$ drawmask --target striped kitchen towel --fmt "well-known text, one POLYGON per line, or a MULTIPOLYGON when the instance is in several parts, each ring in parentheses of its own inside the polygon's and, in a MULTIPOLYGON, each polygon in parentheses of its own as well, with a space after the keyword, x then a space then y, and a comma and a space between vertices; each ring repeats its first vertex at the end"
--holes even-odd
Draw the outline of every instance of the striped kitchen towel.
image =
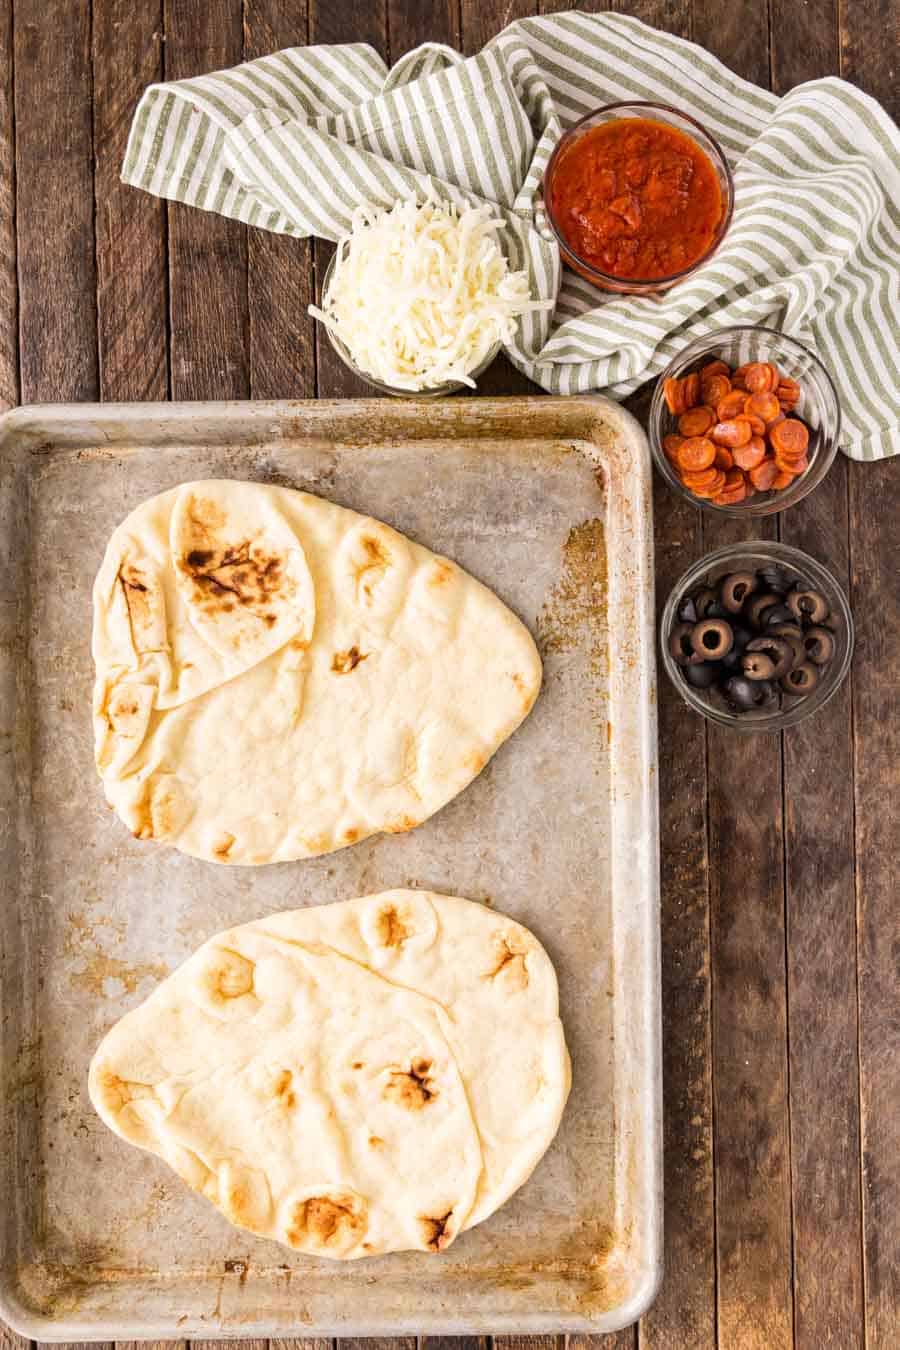
POLYGON ((553 393, 607 392, 622 398, 661 370, 688 340, 736 324, 761 323, 787 331, 815 348, 836 379, 844 414, 843 448, 855 459, 875 459, 900 452, 900 282, 900 148, 897 129, 875 101, 836 77, 811 81, 780 98, 744 82, 699 47, 650 28, 627 16, 571 13, 516 21, 468 61, 449 48, 426 43, 389 70, 371 47, 359 44, 289 49, 230 70, 146 89, 135 116, 122 175, 128 184, 280 233, 336 239, 349 230, 353 209, 364 201, 388 207, 400 196, 432 190, 461 204, 496 203, 510 264, 528 269, 535 297, 556 299, 555 309, 523 315, 507 354, 527 376, 553 393), (561 265, 558 248, 534 218, 542 175, 553 146, 566 126, 602 104, 629 99, 660 100, 696 117, 720 141, 735 174, 734 221, 720 250, 696 272, 661 296, 605 296, 561 265))

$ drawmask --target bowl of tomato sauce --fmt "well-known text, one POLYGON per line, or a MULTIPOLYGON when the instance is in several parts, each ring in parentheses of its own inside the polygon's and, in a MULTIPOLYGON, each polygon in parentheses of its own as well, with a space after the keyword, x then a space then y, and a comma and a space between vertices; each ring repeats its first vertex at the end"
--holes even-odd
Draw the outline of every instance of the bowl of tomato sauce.
POLYGON ((715 139, 692 117, 660 103, 635 101, 610 104, 587 115, 566 132, 553 151, 543 179, 543 209, 566 264, 599 288, 624 294, 661 292, 689 275, 715 252, 730 226, 734 196, 733 181, 725 155, 715 139))

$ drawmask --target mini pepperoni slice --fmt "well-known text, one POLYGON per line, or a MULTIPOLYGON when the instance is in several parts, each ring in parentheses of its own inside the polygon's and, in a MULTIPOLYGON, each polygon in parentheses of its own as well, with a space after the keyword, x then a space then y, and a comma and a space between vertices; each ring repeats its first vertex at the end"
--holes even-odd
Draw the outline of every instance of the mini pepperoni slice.
POLYGON ((732 420, 741 421, 745 421, 750 425, 753 436, 764 436, 766 431, 766 424, 761 417, 753 414, 749 414, 745 412, 741 412, 732 420))
POLYGON ((675 433, 664 436, 662 443, 663 451, 670 463, 677 464, 677 452, 683 442, 684 437, 675 433))
POLYGON ((798 401, 801 392, 799 383, 791 378, 782 376, 775 390, 777 397, 781 400, 787 401, 791 400, 798 401))
POLYGON ((758 491, 769 491, 779 471, 773 458, 766 457, 762 462, 748 472, 750 481, 758 491))
POLYGON ((735 488, 729 489, 725 489, 716 497, 712 499, 713 504, 722 506, 735 505, 745 500, 748 494, 746 485, 743 482, 735 488))
POLYGON ((746 414, 760 418, 766 424, 775 420, 778 416, 781 410, 778 398, 772 392, 752 393, 747 397, 744 408, 746 414))
POLYGON ((729 365, 721 359, 717 359, 710 362, 700 370, 701 384, 714 376, 721 376, 730 377, 731 369, 729 365))
POLYGON ((809 468, 809 462, 807 456, 787 458, 776 451, 775 458, 775 462, 780 471, 789 473, 793 477, 797 477, 803 474, 809 468))
POLYGON ((773 449, 787 455, 804 454, 808 446, 809 434, 806 425, 797 418, 785 418, 769 428, 769 436, 773 449))
POLYGON ((752 393, 766 392, 769 388, 770 380, 770 374, 764 363, 751 362, 744 369, 744 381, 748 390, 752 393))
POLYGON ((698 404, 700 395, 700 378, 699 373, 695 372, 685 377, 683 382, 685 405, 684 411, 690 410, 698 404))
POLYGON ((665 401, 671 414, 676 416, 685 411, 686 406, 683 400, 682 383, 679 379, 667 378, 664 382, 663 389, 665 401))
POLYGON ((717 445, 714 463, 714 467, 727 471, 733 467, 734 459, 731 451, 723 445, 717 445))
POLYGON ((702 404, 680 415, 678 424, 679 432, 686 438, 703 436, 716 422, 716 415, 713 409, 702 404))
POLYGON ((733 452, 735 464, 743 470, 750 471, 762 463, 766 455, 766 446, 761 437, 752 437, 745 446, 736 448, 733 452))
POLYGON ((772 490, 781 490, 789 486, 793 481, 793 475, 783 470, 779 470, 772 482, 772 490))
POLYGON ((749 368, 748 363, 737 368, 732 374, 731 378, 732 386, 737 389, 749 392, 746 382, 746 375, 749 368))
POLYGON ((682 474, 682 484, 693 492, 719 482, 719 471, 712 467, 697 473, 688 473, 682 474))
POLYGON ((678 462, 681 469, 685 472, 698 472, 708 468, 713 465, 715 457, 715 445, 707 437, 695 437, 684 440, 678 452, 678 462))
POLYGON ((742 470, 738 466, 734 466, 731 470, 727 470, 725 475, 726 481, 725 486, 725 490, 729 490, 743 485, 745 481, 745 476, 742 470))
POLYGON ((704 374, 701 375, 701 388, 704 401, 716 407, 720 400, 726 397, 731 390, 731 382, 726 373, 720 373, 708 377, 704 374))
POLYGON ((727 421, 742 413, 743 413, 746 396, 742 390, 731 390, 715 403, 718 421, 727 421))
POLYGON ((714 481, 704 486, 691 489, 695 495, 704 499, 711 499, 718 495, 724 489, 724 474, 719 473, 714 481))
POLYGON ((719 421, 710 431, 710 435, 717 444, 721 444, 731 449, 744 445, 751 439, 752 433, 749 423, 733 420, 719 421))

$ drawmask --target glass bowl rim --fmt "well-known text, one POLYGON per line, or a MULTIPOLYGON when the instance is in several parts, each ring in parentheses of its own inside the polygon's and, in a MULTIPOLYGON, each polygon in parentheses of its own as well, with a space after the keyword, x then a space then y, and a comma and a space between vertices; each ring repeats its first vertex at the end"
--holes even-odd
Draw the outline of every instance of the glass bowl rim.
POLYGON ((837 454, 842 426, 842 409, 836 386, 830 372, 816 352, 791 335, 765 325, 744 324, 727 326, 694 338, 674 356, 657 378, 647 417, 648 440, 655 465, 668 486, 697 508, 733 518, 750 517, 760 518, 790 509, 816 488, 828 472, 837 454), (746 334, 762 335, 793 348, 816 367, 834 402, 835 420, 807 473, 798 480, 794 488, 788 488, 764 501, 756 502, 752 499, 733 505, 720 505, 696 496, 679 481, 662 450, 661 425, 665 380, 673 378, 675 372, 707 352, 711 353, 727 339, 746 334))
MULTIPOLYGON (((642 100, 626 99, 603 105, 587 113, 565 130, 555 145, 545 168, 542 180, 542 195, 547 221, 565 258, 574 260, 578 267, 616 286, 659 290, 670 287, 690 275, 712 257, 724 239, 733 219, 735 195, 733 175, 722 146, 698 119, 674 106, 658 100, 642 100), (652 279, 625 278, 606 272, 581 257, 565 239, 555 221, 548 190, 553 171, 563 147, 575 137, 584 124, 604 114, 612 113, 625 108, 662 111, 686 122, 712 145, 717 165, 725 182, 725 210, 715 237, 708 250, 687 267, 664 277, 652 279)), ((701 143, 699 148, 706 152, 705 146, 701 143)))
POLYGON ((700 557, 682 573, 670 589, 660 619, 658 633, 663 666, 671 682, 685 703, 707 720, 745 734, 759 732, 776 733, 797 725, 824 707, 843 685, 852 662, 855 643, 855 628, 847 594, 828 566, 803 550, 776 540, 748 540, 724 546, 700 557), (697 584, 711 569, 720 563, 739 560, 753 554, 759 554, 785 564, 803 575, 804 568, 814 582, 818 581, 817 573, 825 578, 830 597, 834 595, 846 635, 846 644, 841 660, 829 666, 827 678, 817 690, 791 707, 755 718, 745 718, 710 705, 681 676, 668 648, 667 638, 680 601, 690 586, 697 584))
MULTIPOLYGON (((370 387, 390 396, 417 401, 436 399, 464 391, 475 394, 476 390, 462 381, 446 381, 442 384, 419 390, 410 390, 388 385, 362 369, 353 359, 345 345, 327 323, 317 320, 318 326, 324 330, 332 348, 350 371, 370 387)), ((468 374, 474 381, 492 364, 503 348, 503 341, 499 338, 489 351, 481 364, 468 374)), ((327 265, 322 284, 322 297, 323 301, 333 272, 336 254, 336 250, 327 265)))

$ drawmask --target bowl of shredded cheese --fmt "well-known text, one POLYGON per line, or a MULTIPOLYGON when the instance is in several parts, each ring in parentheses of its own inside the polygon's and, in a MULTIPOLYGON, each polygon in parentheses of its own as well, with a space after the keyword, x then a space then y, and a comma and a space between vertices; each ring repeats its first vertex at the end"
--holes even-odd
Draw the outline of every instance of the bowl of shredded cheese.
POLYGON ((475 387, 476 379, 514 334, 521 314, 553 304, 532 300, 526 272, 511 270, 497 236, 501 223, 490 206, 462 206, 430 197, 421 204, 414 198, 397 201, 389 210, 363 205, 354 212, 351 232, 339 242, 324 279, 321 306, 310 305, 309 312, 323 324, 334 349, 351 370, 380 391, 401 397, 432 398, 475 387))

